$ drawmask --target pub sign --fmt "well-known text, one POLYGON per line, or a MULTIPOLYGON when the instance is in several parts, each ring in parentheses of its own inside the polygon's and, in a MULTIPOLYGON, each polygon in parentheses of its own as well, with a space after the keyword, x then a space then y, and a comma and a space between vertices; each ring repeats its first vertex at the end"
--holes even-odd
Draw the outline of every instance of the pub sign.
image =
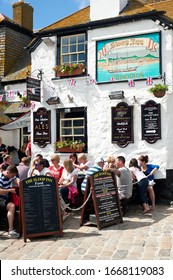
POLYGON ((42 107, 37 110, 37 111, 33 113, 33 123, 34 139, 33 139, 35 144, 36 142, 40 147, 44 147, 45 146, 49 143, 51 143, 51 113, 50 109, 49 112, 46 108, 42 107))

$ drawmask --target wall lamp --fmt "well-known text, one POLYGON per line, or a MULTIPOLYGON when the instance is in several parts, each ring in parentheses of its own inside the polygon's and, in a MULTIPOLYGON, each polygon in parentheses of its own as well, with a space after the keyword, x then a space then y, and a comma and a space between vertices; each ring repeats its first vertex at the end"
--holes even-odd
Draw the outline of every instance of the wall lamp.
POLYGON ((109 97, 111 100, 116 99, 123 99, 124 97, 124 91, 118 90, 120 91, 111 91, 109 95, 109 97))

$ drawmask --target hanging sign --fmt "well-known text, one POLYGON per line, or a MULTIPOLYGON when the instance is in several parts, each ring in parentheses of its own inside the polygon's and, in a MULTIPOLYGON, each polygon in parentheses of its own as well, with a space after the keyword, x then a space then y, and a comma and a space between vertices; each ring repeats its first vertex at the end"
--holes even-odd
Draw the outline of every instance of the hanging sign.
POLYGON ((34 133, 33 138, 33 142, 38 144, 40 147, 44 147, 49 143, 51 143, 51 113, 50 109, 49 112, 46 108, 42 107, 37 110, 37 111, 33 113, 33 131, 34 133))
POLYGON ((41 98, 41 81, 38 79, 33 78, 31 77, 27 77, 26 83, 27 87, 27 99, 40 102, 41 98))
POLYGON ((151 144, 156 142, 159 139, 161 139, 161 117, 160 104, 157 104, 155 101, 151 100, 150 100, 145 103, 146 104, 141 105, 142 131, 142 140, 146 140, 147 142, 151 144))
POLYGON ((133 143, 134 142, 133 129, 133 107, 124 102, 119 102, 116 107, 112 107, 112 143, 117 143, 118 146, 122 147, 126 147, 129 143, 133 143))

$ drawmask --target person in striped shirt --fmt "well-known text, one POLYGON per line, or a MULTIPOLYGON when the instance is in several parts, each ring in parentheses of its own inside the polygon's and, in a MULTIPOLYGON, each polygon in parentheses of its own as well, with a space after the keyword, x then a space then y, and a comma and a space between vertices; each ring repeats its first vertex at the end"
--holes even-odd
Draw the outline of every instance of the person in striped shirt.
POLYGON ((17 181, 17 177, 18 171, 15 165, 9 165, 6 170, 0 173, 0 208, 5 208, 7 211, 7 215, 8 223, 9 227, 8 234, 9 237, 18 238, 19 236, 19 234, 15 231, 13 227, 15 212, 15 207, 14 203, 10 202, 10 201, 9 197, 10 193, 16 193, 15 188, 12 188, 11 186, 12 182, 16 179, 17 181))
POLYGON ((81 189, 82 193, 85 193, 86 185, 88 176, 89 176, 96 172, 104 170, 103 169, 104 163, 104 159, 102 157, 98 157, 98 159, 97 157, 93 166, 91 166, 87 171, 86 169, 86 174, 84 179, 81 185, 81 189))

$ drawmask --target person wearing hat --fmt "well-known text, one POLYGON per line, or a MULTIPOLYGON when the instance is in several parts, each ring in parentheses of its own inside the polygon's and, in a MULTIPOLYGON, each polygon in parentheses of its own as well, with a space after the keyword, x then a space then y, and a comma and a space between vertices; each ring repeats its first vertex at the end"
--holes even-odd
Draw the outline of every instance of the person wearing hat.
POLYGON ((102 171, 103 169, 104 163, 104 159, 101 157, 97 157, 95 161, 94 165, 87 170, 86 169, 86 174, 83 181, 81 185, 81 190, 84 195, 85 191, 87 182, 88 175, 89 176, 95 173, 95 172, 102 171))

